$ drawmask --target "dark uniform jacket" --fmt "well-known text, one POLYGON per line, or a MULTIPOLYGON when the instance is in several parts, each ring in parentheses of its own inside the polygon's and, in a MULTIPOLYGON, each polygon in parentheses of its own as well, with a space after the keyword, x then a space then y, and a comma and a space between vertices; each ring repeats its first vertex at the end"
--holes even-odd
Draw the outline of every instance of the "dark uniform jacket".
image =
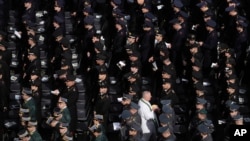
POLYGON ((171 100, 173 105, 177 104, 179 101, 179 100, 174 90, 172 89, 168 89, 170 90, 163 90, 161 97, 161 100, 171 100))
POLYGON ((163 138, 163 137, 158 141, 176 141, 176 136, 172 134, 167 138, 163 138))
POLYGON ((37 120, 36 108, 36 104, 33 98, 31 97, 29 100, 23 103, 23 107, 29 109, 29 114, 31 118, 31 120, 37 120))
POLYGON ((108 140, 105 134, 102 133, 102 134, 97 137, 96 137, 95 141, 108 141, 108 140))
POLYGON ((12 55, 11 51, 6 49, 5 51, 0 51, 0 53, 2 56, 2 60, 6 62, 8 66, 10 65, 12 57, 12 55))
POLYGON ((68 99, 67 106, 70 113, 71 118, 70 127, 72 129, 76 129, 77 115, 77 109, 76 104, 79 96, 77 87, 75 86, 71 86, 73 87, 68 88, 63 92, 62 96, 68 99))
POLYGON ((5 83, 1 78, 0 83, 0 98, 1 96, 0 103, 0 109, 2 112, 4 107, 8 107, 8 103, 9 91, 5 84, 5 83))
POLYGON ((60 122, 66 123, 70 123, 71 119, 70 113, 68 108, 67 107, 63 109, 62 108, 61 114, 62 112, 62 119, 61 117, 60 122))
POLYGON ((124 47, 126 43, 126 31, 124 29, 120 29, 122 30, 117 31, 116 36, 114 36, 113 43, 113 48, 112 46, 113 52, 114 53, 122 53, 120 52, 124 51, 124 47))
POLYGON ((149 30, 151 31, 145 31, 142 37, 140 50, 141 51, 142 61, 143 62, 147 61, 150 56, 152 56, 153 46, 154 48, 154 43, 155 35, 153 30, 149 30))
POLYGON ((42 141, 42 139, 40 135, 36 130, 35 132, 31 133, 30 132, 31 140, 29 141, 42 141))
POLYGON ((24 79, 25 83, 29 83, 28 82, 30 79, 31 74, 33 70, 41 70, 41 63, 40 58, 39 60, 38 58, 34 60, 29 63, 25 69, 25 71, 26 75, 24 79))

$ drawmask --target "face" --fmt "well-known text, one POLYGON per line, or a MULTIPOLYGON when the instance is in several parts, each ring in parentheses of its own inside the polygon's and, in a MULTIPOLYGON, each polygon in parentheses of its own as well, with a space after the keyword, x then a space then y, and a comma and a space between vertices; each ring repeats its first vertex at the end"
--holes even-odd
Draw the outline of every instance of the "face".
POLYGON ((30 97, 26 94, 22 93, 22 96, 23 100, 26 100, 30 97))
POLYGON ((70 87, 74 85, 75 83, 75 81, 71 81, 67 80, 65 82, 67 87, 70 87))
POLYGON ((67 127, 64 127, 60 126, 59 129, 60 134, 63 135, 67 132, 67 127))
POLYGON ((55 5, 54 8, 55 11, 57 12, 61 11, 61 8, 59 6, 55 5))
POLYGON ((167 138, 171 135, 169 131, 164 131, 166 132, 162 133, 162 136, 165 138, 167 138))
POLYGON ((162 40, 162 35, 156 34, 155 38, 158 42, 162 40))
POLYGON ((98 78, 99 80, 103 80, 107 78, 105 77, 108 75, 104 74, 99 74, 98 78))
POLYGON ((232 110, 234 111, 230 111, 230 116, 233 117, 237 115, 238 113, 238 111, 236 110, 232 110))
POLYGON ((203 6, 200 8, 202 12, 205 12, 207 8, 206 6, 203 6))
POLYGON ((109 90, 105 87, 101 87, 99 90, 100 93, 107 93, 107 90, 109 90))
POLYGON ((227 88, 227 92, 230 94, 232 94, 234 91, 235 90, 231 88, 227 88))
POLYGON ((117 30, 121 29, 121 25, 119 24, 115 24, 116 29, 119 29, 117 30))
POLYGON ((31 80, 35 80, 39 77, 37 75, 31 75, 31 80))
POLYGON ((196 110, 197 108, 199 110, 204 108, 204 105, 202 104, 198 104, 197 102, 196 106, 196 110))
POLYGON ((58 108, 62 109, 62 108, 66 106, 66 103, 61 101, 60 102, 60 98, 57 104, 58 108))
POLYGON ((198 118, 201 120, 205 120, 206 118, 206 114, 202 114, 198 113, 198 118))
POLYGON ((136 67, 132 67, 130 68, 131 72, 136 73, 134 72, 138 72, 138 68, 136 67))
POLYGON ((31 3, 29 2, 25 2, 24 5, 25 8, 27 8, 31 6, 31 3))
POLYGON ((180 24, 173 24, 173 28, 176 29, 178 29, 179 25, 180 24))
POLYGON ((96 37, 94 35, 92 38, 92 42, 94 43, 100 40, 96 37))
POLYGON ((137 132, 138 131, 133 130, 129 130, 129 135, 131 136, 135 136, 137 132))
POLYGON ((165 83, 163 84, 162 85, 163 89, 169 89, 171 87, 170 84, 171 83, 165 83))
POLYGON ((33 131, 35 127, 33 126, 27 126, 27 130, 30 132, 32 132, 33 131))
POLYGON ((28 41, 29 46, 30 45, 34 44, 34 41, 30 39, 28 41))
POLYGON ((172 76, 167 73, 163 73, 162 76, 162 78, 172 78, 170 77, 172 76))
POLYGON ((127 41, 129 45, 130 44, 131 44, 135 43, 136 39, 137 38, 132 37, 128 37, 127 41))
POLYGON ((150 101, 152 97, 150 92, 146 92, 148 93, 144 95, 144 99, 148 101, 150 101))
POLYGON ((32 84, 31 89, 31 90, 35 92, 39 89, 38 88, 37 86, 33 86, 32 84))
POLYGON ((134 115, 137 111, 138 110, 131 108, 133 109, 130 109, 131 114, 134 115))

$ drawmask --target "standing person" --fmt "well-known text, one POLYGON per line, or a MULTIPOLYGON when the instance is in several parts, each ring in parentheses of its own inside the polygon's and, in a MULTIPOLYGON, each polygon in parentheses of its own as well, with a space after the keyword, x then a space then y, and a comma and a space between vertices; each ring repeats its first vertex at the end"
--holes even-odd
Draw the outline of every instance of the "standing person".
POLYGON ((37 125, 38 125, 37 121, 29 121, 27 125, 27 131, 28 131, 31 138, 31 141, 42 141, 41 135, 38 133, 37 129, 37 125))
POLYGON ((158 110, 160 108, 156 105, 151 105, 150 103, 151 97, 152 99, 151 92, 149 91, 144 91, 142 94, 142 98, 139 100, 138 105, 140 106, 139 113, 140 117, 141 115, 142 125, 141 123, 142 132, 143 136, 141 137, 145 140, 143 141, 156 141, 156 134, 157 136, 156 129, 156 120, 154 111, 158 110))
POLYGON ((22 93, 22 98, 24 101, 23 105, 21 105, 25 108, 29 109, 29 115, 31 119, 32 120, 36 120, 37 118, 36 109, 36 105, 35 101, 32 97, 32 90, 29 88, 23 88, 22 93))
POLYGON ((94 107, 94 115, 97 114, 103 115, 103 126, 105 127, 106 131, 107 129, 108 113, 110 105, 110 100, 108 94, 108 86, 106 85, 101 85, 99 90, 99 94, 94 107))
MULTIPOLYGON (((2 78, 2 69, 0 69, 0 98, 1 96, 0 103, 0 127, 1 125, 0 130, 2 130, 2 128, 4 125, 4 121, 7 115, 6 113, 8 105, 7 101, 8 102, 9 91, 8 88, 7 88, 5 83, 3 79, 2 78)), ((1 136, 1 132, 0 134, 1 136)))
POLYGON ((70 131, 74 130, 75 128, 76 130, 77 122, 76 124, 77 120, 77 110, 76 103, 78 99, 79 95, 78 94, 78 90, 75 84, 75 79, 76 79, 74 75, 67 75, 66 78, 66 83, 65 81, 67 89, 63 92, 62 96, 68 99, 67 104, 68 110, 69 108, 71 118, 70 125, 70 131))
POLYGON ((174 30, 175 30, 171 44, 171 52, 170 56, 174 64, 176 69, 176 74, 178 80, 181 76, 182 78, 183 70, 182 57, 181 55, 183 51, 183 48, 185 44, 186 38, 186 29, 182 28, 183 25, 177 18, 170 21, 170 22, 172 25, 174 30))
POLYGON ((210 20, 206 22, 206 28, 208 32, 208 34, 206 40, 203 42, 199 42, 200 46, 202 46, 201 48, 203 52, 204 57, 203 68, 204 77, 208 78, 210 74, 211 69, 210 65, 211 67, 212 61, 213 63, 216 59, 217 55, 217 49, 218 35, 216 29, 216 22, 212 20, 210 20))

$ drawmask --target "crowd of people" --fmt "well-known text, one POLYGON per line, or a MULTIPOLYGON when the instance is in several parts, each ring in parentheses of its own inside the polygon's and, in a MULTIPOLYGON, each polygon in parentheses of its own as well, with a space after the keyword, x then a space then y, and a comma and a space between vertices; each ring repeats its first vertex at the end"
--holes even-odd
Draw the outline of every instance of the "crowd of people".
POLYGON ((4 126, 11 109, 10 94, 13 90, 13 76, 17 76, 19 85, 20 103, 16 133, 17 140, 25 141, 60 140, 66 141, 77 140, 77 133, 79 114, 77 110, 87 108, 76 106, 80 99, 77 77, 81 77, 86 88, 86 105, 90 105, 91 112, 88 116, 94 118, 89 123, 87 140, 103 141, 114 140, 109 127, 111 110, 117 104, 122 106, 122 110, 118 112, 120 125, 119 132, 119 141, 173 141, 184 140, 197 141, 230 140, 229 125, 239 125, 250 124, 248 119, 249 114, 248 95, 250 62, 248 34, 249 11, 246 10, 249 2, 242 0, 146 0, 27 0, 14 1, 0 0, 0 81, 1 135, 4 135, 5 130, 4 126), (44 115, 43 110, 44 87, 45 83, 51 89, 49 98, 50 102, 48 115, 44 115), (44 134, 44 128, 52 132, 44 134), (225 126, 221 131, 220 125, 225 126))

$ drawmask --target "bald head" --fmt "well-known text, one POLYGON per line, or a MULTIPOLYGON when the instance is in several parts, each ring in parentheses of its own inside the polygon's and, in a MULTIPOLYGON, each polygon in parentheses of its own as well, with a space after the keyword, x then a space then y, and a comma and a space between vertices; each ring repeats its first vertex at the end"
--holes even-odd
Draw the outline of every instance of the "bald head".
POLYGON ((151 92, 149 91, 143 91, 142 94, 142 98, 147 101, 150 101, 152 96, 151 97, 151 92))

